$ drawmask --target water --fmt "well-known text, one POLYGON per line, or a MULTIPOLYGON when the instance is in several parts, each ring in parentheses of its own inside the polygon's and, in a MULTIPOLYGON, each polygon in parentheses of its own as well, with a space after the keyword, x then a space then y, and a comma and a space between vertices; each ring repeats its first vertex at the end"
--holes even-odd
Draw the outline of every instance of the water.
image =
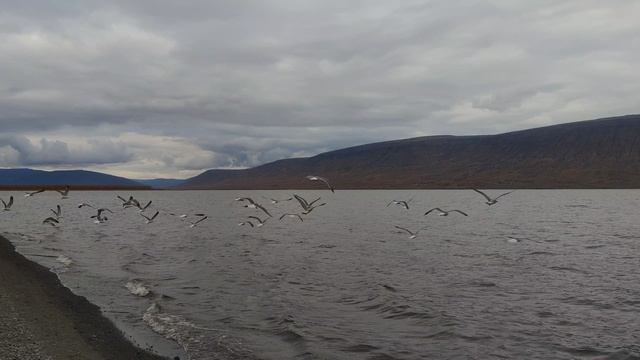
POLYGON ((154 223, 146 225, 135 209, 121 210, 114 192, 72 192, 70 199, 61 200, 59 194, 47 192, 25 200, 18 192, 13 210, 0 214, 0 228, 26 256, 55 269, 65 284, 94 303, 142 345, 149 344, 169 355, 176 354, 172 344, 179 343, 192 359, 474 359, 486 358, 571 359, 640 359, 640 224, 639 219, 640 191, 521 191, 503 198, 497 205, 487 207, 477 193, 464 191, 299 191, 306 198, 323 197, 329 204, 313 211, 302 223, 290 217, 278 222, 277 215, 298 209, 293 201, 272 205, 265 197, 285 198, 292 192, 248 191, 138 192, 132 194, 143 202, 154 200, 152 207, 180 213, 206 212, 211 218, 194 228, 177 218, 161 214, 154 223), (263 215, 257 210, 246 209, 232 200, 239 195, 250 196, 266 205, 277 216, 260 228, 241 227, 236 224, 250 215, 263 215), (75 207, 81 201, 117 209, 106 224, 95 224, 88 218, 94 211, 75 207), (64 215, 59 230, 40 223, 57 203, 62 203, 64 215), (462 209, 471 216, 421 216, 433 206, 462 209), (427 226, 414 240, 396 231, 394 224, 414 230, 427 226), (413 198, 410 210, 385 205, 391 200, 413 198), (173 340, 169 343, 156 341, 161 337, 173 340))

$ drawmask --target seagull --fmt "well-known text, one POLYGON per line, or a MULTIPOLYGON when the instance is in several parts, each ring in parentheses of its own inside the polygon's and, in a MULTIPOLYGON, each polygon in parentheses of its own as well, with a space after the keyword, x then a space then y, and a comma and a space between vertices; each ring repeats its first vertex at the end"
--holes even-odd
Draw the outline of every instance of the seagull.
POLYGON ((4 211, 10 211, 11 208, 13 204, 14 199, 11 195, 8 202, 6 202, 2 199, 0 199, 4 207, 4 211))
POLYGON ((41 193, 45 191, 45 189, 41 189, 33 192, 25 192, 25 197, 31 197, 37 194, 41 193))
POLYGON ((57 205, 56 208, 56 210, 50 209, 53 213, 54 214, 56 219, 60 219, 62 216, 62 210, 60 205, 57 205))
POLYGON ((151 205, 152 201, 150 201, 144 206, 140 206, 142 205, 138 204, 139 211, 142 212, 143 212, 151 205))
POLYGON ((99 208, 101 209, 97 209, 97 214, 89 218, 91 218, 97 219, 93 222, 97 224, 99 223, 103 223, 107 221, 108 219, 105 215, 103 218, 102 213, 106 211, 112 213, 114 212, 110 210, 105 208, 99 208))
POLYGON ((130 196, 128 200, 126 200, 122 197, 118 195, 117 197, 123 202, 122 206, 125 208, 133 207, 137 207, 140 208, 140 203, 132 196, 130 196))
POLYGON ((297 218, 302 222, 304 222, 303 218, 298 214, 285 213, 287 214, 283 214, 279 219, 281 220, 286 217, 297 218))
POLYGON ((455 209, 451 210, 443 210, 440 208, 436 207, 436 208, 431 209, 424 214, 424 216, 425 216, 434 211, 437 211, 439 216, 447 216, 450 214, 448 213, 455 212, 459 213, 462 215, 467 216, 469 215, 460 210, 455 209))
POLYGON ((93 206, 87 203, 80 203, 79 205, 78 203, 78 208, 88 207, 93 208, 94 208, 93 206))
POLYGON ((471 189, 474 191, 480 194, 485 197, 486 201, 487 199, 486 204, 490 206, 496 204, 498 199, 513 192, 514 191, 510 191, 506 193, 504 193, 494 198, 489 197, 488 195, 481 191, 477 189, 471 189))
POLYGON ((425 229, 423 228, 418 230, 414 232, 411 231, 405 228, 399 226, 395 226, 395 228, 399 229, 409 234, 409 239, 415 239, 421 230, 425 229))
POLYGON ((273 204, 278 204, 280 202, 289 201, 293 200, 293 197, 289 197, 291 198, 283 199, 279 199, 269 198, 270 202, 273 204))
POLYGON ((320 197, 316 199, 311 202, 307 202, 306 199, 305 199, 300 196, 294 193, 294 197, 299 203, 303 209, 302 215, 303 214, 309 214, 313 209, 326 205, 326 203, 319 204, 319 205, 314 206, 312 205, 321 199, 320 197))
POLYGON ((387 207, 393 204, 404 207, 405 209, 409 210, 409 202, 412 200, 407 201, 399 200, 393 200, 387 204, 387 207))
POLYGON ((272 216, 264 207, 257 203, 252 199, 248 197, 244 197, 242 198, 238 198, 234 200, 239 201, 246 201, 250 203, 245 205, 244 206, 244 207, 254 209, 259 209, 261 210, 270 217, 272 217, 272 216))
POLYGON ((320 181, 326 184, 326 186, 330 189, 332 193, 335 193, 333 186, 330 184, 326 178, 321 177, 313 175, 309 175, 305 178, 311 181, 320 181))
POLYGON ((149 217, 141 213, 140 215, 146 219, 146 224, 150 224, 154 222, 152 221, 158 216, 159 212, 160 211, 156 211, 156 212, 153 216, 149 217))
POLYGON ((266 223, 269 218, 265 218, 265 220, 264 221, 258 217, 254 216, 248 216, 248 218, 256 220, 258 223, 257 222, 256 227, 261 227, 266 223))
POLYGON ((169 215, 180 218, 182 220, 183 220, 188 216, 187 214, 183 214, 169 213, 169 215))
POLYGON ((68 185, 67 184, 64 190, 54 190, 60 194, 62 199, 68 199, 68 195, 70 190, 70 186, 68 185))
POLYGON ((190 228, 194 228, 196 225, 205 220, 209 217, 207 216, 203 216, 205 217, 201 217, 201 218, 194 222, 190 222, 190 228))
POLYGON ((253 229, 254 225, 251 221, 243 221, 245 222, 241 222, 237 225, 242 226, 248 225, 251 226, 253 229))
POLYGON ((42 221, 43 224, 48 224, 52 226, 56 227, 59 222, 56 218, 50 217, 49 217, 42 221))

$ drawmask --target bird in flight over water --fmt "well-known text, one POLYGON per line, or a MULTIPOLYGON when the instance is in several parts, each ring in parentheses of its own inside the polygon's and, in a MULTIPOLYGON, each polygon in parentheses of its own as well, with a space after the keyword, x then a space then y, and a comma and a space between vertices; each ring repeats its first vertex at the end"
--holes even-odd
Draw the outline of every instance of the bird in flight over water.
POLYGON ((313 175, 309 175, 305 178, 311 181, 318 181, 322 182, 330 189, 332 193, 335 193, 334 188, 329 182, 328 179, 318 176, 313 175))
POLYGON ((396 228, 405 232, 410 235, 409 238, 410 239, 415 239, 421 230, 425 229, 423 228, 418 230, 414 232, 410 230, 396 225, 395 228, 396 228))
POLYGON ((14 200, 13 196, 10 196, 9 200, 10 201, 6 202, 2 199, 0 199, 4 207, 3 211, 10 211, 11 208, 13 204, 14 200))
POLYGON ((509 194, 513 192, 514 191, 510 191, 506 193, 504 193, 494 198, 492 198, 485 193, 477 189, 471 189, 474 191, 480 194, 487 200, 485 203, 490 206, 496 204, 498 199, 509 194))
POLYGON ((41 193, 45 191, 45 189, 41 189, 33 192, 25 192, 24 196, 27 197, 31 197, 37 194, 41 193))
POLYGON ((459 213, 462 215, 467 216, 469 215, 460 210, 455 209, 451 210, 444 210, 440 208, 436 207, 437 208, 430 209, 429 211, 425 212, 424 216, 425 216, 434 211, 437 211, 439 216, 448 216, 450 213, 455 212, 459 213))

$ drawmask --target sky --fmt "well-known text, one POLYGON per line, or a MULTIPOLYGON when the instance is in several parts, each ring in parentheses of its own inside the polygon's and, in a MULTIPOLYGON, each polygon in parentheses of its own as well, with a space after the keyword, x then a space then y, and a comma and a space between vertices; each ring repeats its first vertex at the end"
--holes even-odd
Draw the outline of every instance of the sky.
POLYGON ((282 158, 307 156, 344 147, 378 141, 437 134, 489 134, 602 117, 638 113, 640 88, 640 2, 633 0, 528 0, 455 1, 325 0, 102 0, 64 1, 0 0, 0 167, 27 167, 43 169, 88 169, 134 178, 186 178, 212 168, 246 168, 282 158))

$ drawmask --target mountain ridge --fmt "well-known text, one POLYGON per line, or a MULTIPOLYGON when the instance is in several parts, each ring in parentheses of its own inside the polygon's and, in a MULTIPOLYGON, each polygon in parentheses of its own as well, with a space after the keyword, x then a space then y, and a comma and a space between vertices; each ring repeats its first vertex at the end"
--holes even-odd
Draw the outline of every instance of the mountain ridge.
POLYGON ((438 135, 371 143, 334 150, 306 158, 283 159, 244 170, 208 170, 177 187, 181 189, 266 189, 317 188, 317 184, 304 180, 305 175, 313 174, 328 177, 337 189, 392 189, 396 188, 457 189, 473 187, 496 188, 640 188, 640 115, 621 116, 553 125, 498 134, 484 135, 438 135))

